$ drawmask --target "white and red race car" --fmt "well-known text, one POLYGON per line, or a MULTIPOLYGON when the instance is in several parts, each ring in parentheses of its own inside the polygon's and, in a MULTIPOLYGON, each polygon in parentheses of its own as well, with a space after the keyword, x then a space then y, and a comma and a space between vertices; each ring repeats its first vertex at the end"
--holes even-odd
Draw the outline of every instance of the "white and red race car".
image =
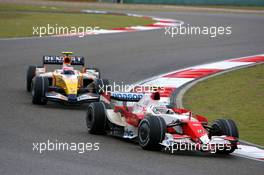
POLYGON ((90 134, 108 134, 124 138, 137 140, 142 148, 148 150, 159 150, 163 148, 171 150, 183 150, 180 148, 184 148, 206 152, 228 154, 233 152, 237 147, 239 135, 237 127, 234 121, 230 119, 219 119, 215 121, 210 125, 205 117, 198 115, 194 115, 191 111, 184 109, 179 109, 166 105, 166 103, 160 101, 160 95, 158 91, 150 94, 130 93, 117 92, 115 93, 110 93, 105 99, 100 102, 91 103, 88 108, 86 119, 87 128, 90 134))

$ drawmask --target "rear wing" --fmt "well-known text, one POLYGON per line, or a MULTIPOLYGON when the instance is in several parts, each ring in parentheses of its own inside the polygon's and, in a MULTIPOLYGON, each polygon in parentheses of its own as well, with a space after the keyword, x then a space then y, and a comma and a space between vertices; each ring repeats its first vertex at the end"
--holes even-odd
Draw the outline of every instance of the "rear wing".
MULTIPOLYGON (((43 56, 43 65, 48 64, 62 65, 64 61, 64 57, 62 56, 43 56)), ((71 65, 79 65, 83 66, 85 65, 85 61, 84 57, 80 56, 70 56, 71 60, 71 65)))

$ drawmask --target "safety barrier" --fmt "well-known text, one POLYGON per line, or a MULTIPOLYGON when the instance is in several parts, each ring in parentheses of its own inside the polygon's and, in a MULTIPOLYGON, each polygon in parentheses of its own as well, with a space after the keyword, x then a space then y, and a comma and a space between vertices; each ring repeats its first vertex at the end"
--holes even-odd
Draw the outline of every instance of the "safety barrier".
POLYGON ((148 4, 169 4, 186 5, 229 5, 248 6, 264 6, 264 0, 123 0, 123 3, 129 3, 148 4))

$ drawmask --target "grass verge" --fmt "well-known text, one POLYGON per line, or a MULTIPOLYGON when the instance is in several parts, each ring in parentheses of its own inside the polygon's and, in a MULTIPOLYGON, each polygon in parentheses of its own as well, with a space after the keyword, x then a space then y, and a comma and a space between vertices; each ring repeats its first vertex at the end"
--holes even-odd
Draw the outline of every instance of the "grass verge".
POLYGON ((32 36, 33 32, 33 27, 40 26, 47 26, 48 24, 51 26, 74 27, 78 28, 79 27, 98 27, 102 29, 107 29, 124 27, 136 25, 142 25, 151 24, 153 21, 149 19, 134 17, 122 16, 114 15, 92 14, 88 14, 72 13, 68 9, 61 7, 48 7, 44 6, 24 5, 20 5, 0 4, 0 26, 1 24, 0 33, 0 38, 13 37, 19 37, 32 36))
POLYGON ((55 12, 60 11, 67 11, 68 9, 68 8, 61 6, 53 6, 37 5, 21 4, 4 3, 0 3, 0 13, 9 11, 7 12, 24 11, 40 11, 38 12, 53 11, 55 12))
POLYGON ((264 136, 263 138, 264 127, 264 64, 263 64, 252 67, 243 69, 228 73, 208 79, 197 84, 186 93, 183 99, 184 107, 190 109, 196 113, 204 115, 208 117, 210 121, 219 118, 231 118, 237 123, 240 134, 240 138, 264 146, 264 136))
POLYGON ((87 9, 94 10, 100 10, 121 11, 125 10, 136 11, 162 11, 169 12, 167 11, 188 12, 198 12, 219 13, 245 13, 264 14, 264 6, 228 6, 220 5, 202 6, 198 6, 176 5, 172 5, 150 4, 125 4, 109 3, 105 3, 91 2, 92 0, 18 0, 8 2, 7 0, 4 0, 6 4, 27 4, 38 5, 43 6, 47 8, 65 8, 69 10, 87 9))
POLYGON ((113 9, 120 10, 120 8, 124 10, 142 10, 146 11, 159 10, 157 11, 177 10, 180 8, 186 8, 184 9, 193 8, 202 10, 204 8, 216 9, 245 10, 256 10, 261 11, 259 10, 264 10, 264 6, 252 6, 232 5, 187 5, 179 4, 181 5, 165 4, 139 4, 141 3, 136 4, 132 4, 126 3, 125 4, 119 3, 121 4, 115 3, 95 3, 98 1, 94 0, 37 0, 39 1, 46 2, 50 1, 51 2, 76 2, 74 3, 79 2, 83 3, 83 5, 89 5, 90 7, 101 8, 105 8, 109 9, 109 8, 113 9))

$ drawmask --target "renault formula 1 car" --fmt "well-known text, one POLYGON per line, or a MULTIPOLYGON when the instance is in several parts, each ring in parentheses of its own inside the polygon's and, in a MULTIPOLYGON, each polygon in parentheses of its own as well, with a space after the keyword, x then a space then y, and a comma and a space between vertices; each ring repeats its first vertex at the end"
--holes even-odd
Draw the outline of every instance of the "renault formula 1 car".
POLYGON ((171 107, 160 101, 160 94, 157 92, 150 94, 126 93, 122 93, 112 93, 106 97, 104 101, 100 102, 91 103, 88 108, 86 119, 87 127, 90 134, 108 134, 129 139, 136 139, 142 148, 148 150, 158 150, 163 148, 171 150, 175 149, 180 150, 184 147, 185 150, 197 150, 205 152, 229 154, 233 152, 237 147, 239 135, 237 127, 234 121, 229 119, 219 119, 215 121, 210 125, 205 117, 198 115, 194 115, 191 111, 184 109, 179 109, 171 107))
POLYGON ((73 52, 62 52, 65 56, 43 56, 43 66, 29 66, 27 73, 27 91, 32 92, 32 104, 45 104, 49 101, 61 102, 71 104, 77 104, 90 102, 99 101, 100 95, 105 89, 100 87, 106 87, 109 81, 100 79, 100 71, 96 68, 84 68, 85 62, 84 57, 74 56, 70 56, 73 52), (51 72, 47 72, 46 64, 62 65, 62 67, 51 72), (82 70, 80 71, 73 68, 77 65, 82 66, 82 70))

